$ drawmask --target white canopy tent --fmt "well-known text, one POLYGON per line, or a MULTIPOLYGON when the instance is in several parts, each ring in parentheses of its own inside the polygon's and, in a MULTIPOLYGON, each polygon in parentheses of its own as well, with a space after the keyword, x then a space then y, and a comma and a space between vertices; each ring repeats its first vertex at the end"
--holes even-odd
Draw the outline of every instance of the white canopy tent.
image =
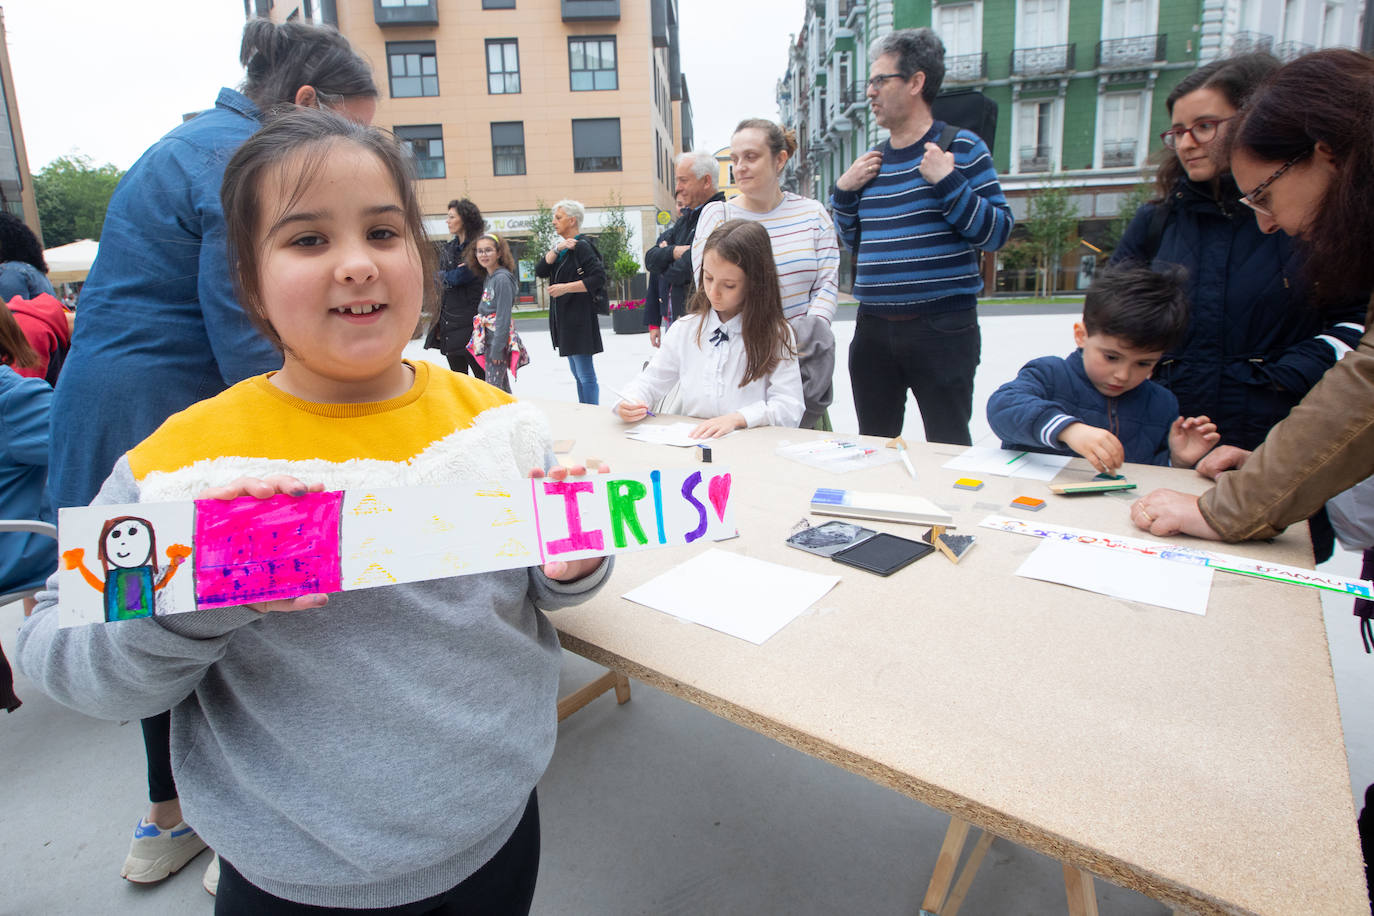
POLYGON ((44 257, 49 267, 48 280, 55 285, 64 282, 78 282, 84 280, 94 261, 98 250, 98 242, 90 239, 83 239, 44 251, 44 257))

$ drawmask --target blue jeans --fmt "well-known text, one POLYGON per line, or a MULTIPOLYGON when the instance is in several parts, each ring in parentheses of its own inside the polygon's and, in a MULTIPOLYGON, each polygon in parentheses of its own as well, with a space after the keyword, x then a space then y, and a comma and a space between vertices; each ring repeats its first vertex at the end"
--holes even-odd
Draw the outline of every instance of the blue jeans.
POLYGON ((576 382, 579 402, 585 404, 599 405, 599 388, 591 353, 581 355, 571 355, 567 357, 576 382))

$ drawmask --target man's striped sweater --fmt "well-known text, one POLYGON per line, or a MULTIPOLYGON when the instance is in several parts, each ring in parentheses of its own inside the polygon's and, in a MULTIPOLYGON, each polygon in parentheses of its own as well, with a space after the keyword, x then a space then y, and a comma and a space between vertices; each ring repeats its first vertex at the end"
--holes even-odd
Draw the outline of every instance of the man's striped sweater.
POLYGON ((879 175, 858 191, 833 190, 831 204, 836 228, 843 243, 856 253, 853 291, 864 313, 891 315, 926 314, 974 307, 982 285, 975 248, 994 252, 1006 243, 1014 221, 1003 194, 988 150, 983 141, 970 131, 960 130, 949 148, 955 157, 955 170, 933 187, 918 171, 928 142, 934 142, 946 125, 937 119, 923 138, 898 150, 885 146, 879 175))

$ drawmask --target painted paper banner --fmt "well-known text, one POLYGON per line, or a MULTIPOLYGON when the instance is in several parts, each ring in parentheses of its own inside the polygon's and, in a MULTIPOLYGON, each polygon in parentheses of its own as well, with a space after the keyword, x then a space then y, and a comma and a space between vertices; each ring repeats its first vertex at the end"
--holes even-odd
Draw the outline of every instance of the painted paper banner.
POLYGON ((632 551, 735 537, 730 472, 721 468, 585 476, 556 481, 545 478, 434 487, 358 489, 291 496, 72 508, 60 510, 60 625, 64 627, 292 598, 303 594, 354 590, 632 551))
POLYGON ((1047 524, 1041 524, 1000 516, 989 516, 980 523, 982 527, 1042 538, 1053 538, 1156 557, 1160 559, 1209 567, 1216 570, 1341 593, 1362 598, 1374 598, 1374 582, 1333 575, 1317 571, 1274 564, 1243 557, 1212 552, 1193 546, 1163 543, 1047 524))

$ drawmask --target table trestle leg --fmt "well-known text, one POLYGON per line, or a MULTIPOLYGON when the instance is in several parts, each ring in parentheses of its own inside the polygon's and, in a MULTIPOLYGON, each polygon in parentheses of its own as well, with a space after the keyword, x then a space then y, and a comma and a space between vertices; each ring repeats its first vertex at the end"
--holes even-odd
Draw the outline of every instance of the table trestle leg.
POLYGON ((952 815, 921 908, 921 916, 955 916, 963 902, 979 867, 994 839, 994 835, 983 830, 959 873, 952 894, 950 890, 970 828, 969 823, 952 815))

